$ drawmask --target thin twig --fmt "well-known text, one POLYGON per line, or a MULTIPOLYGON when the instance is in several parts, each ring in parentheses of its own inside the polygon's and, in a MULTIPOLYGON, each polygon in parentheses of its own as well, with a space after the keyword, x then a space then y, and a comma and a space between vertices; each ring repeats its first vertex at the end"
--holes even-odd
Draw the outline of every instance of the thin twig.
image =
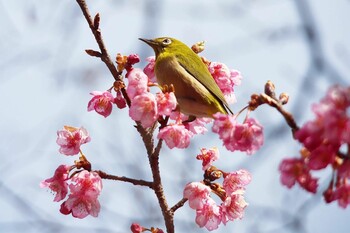
MULTIPOLYGON (((122 81, 122 77, 120 71, 119 73, 117 69, 109 55, 104 43, 99 26, 99 18, 100 20, 99 14, 96 15, 94 21, 92 18, 90 14, 87 6, 85 0, 76 0, 80 7, 86 20, 88 23, 91 30, 100 49, 101 56, 99 56, 101 59, 106 65, 116 81, 122 81)), ((128 105, 129 107, 131 103, 129 98, 124 87, 121 90, 122 94, 128 105)))
POLYGON ((293 135, 299 128, 294 119, 293 115, 284 109, 282 104, 281 104, 277 101, 274 99, 263 93, 261 94, 260 95, 260 99, 265 103, 274 108, 281 113, 284 118, 289 126, 292 129, 293 135))
POLYGON ((102 171, 98 170, 99 171, 96 171, 102 179, 106 179, 113 180, 121 181, 130 183, 134 185, 146 186, 152 189, 153 189, 153 182, 143 180, 139 180, 130 178, 123 176, 119 176, 108 174, 102 171))
POLYGON ((188 199, 186 198, 184 198, 182 199, 171 208, 170 211, 173 213, 178 209, 182 207, 187 201, 188 199))
POLYGON ((284 93, 280 95, 279 99, 276 97, 274 84, 270 81, 266 81, 268 82, 265 84, 265 88, 264 93, 251 95, 251 100, 249 101, 248 110, 253 111, 258 107, 263 104, 267 104, 272 107, 276 109, 283 116, 286 121, 288 125, 292 130, 293 137, 295 135, 294 134, 299 128, 292 114, 284 109, 282 106, 288 102, 288 94, 284 93))

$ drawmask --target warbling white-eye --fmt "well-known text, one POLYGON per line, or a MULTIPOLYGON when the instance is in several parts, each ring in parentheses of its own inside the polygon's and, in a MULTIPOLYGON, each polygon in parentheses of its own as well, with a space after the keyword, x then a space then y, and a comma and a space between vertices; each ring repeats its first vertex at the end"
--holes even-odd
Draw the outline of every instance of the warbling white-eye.
POLYGON ((213 117, 212 115, 218 112, 229 114, 228 112, 232 113, 228 106, 223 94, 210 73, 207 67, 198 55, 190 48, 180 41, 169 37, 162 37, 154 39, 146 39, 138 38, 153 48, 156 57, 155 64, 155 73, 158 84, 162 86, 166 85, 168 86, 173 85, 175 90, 175 95, 181 112, 188 115, 193 119, 196 117, 213 117))

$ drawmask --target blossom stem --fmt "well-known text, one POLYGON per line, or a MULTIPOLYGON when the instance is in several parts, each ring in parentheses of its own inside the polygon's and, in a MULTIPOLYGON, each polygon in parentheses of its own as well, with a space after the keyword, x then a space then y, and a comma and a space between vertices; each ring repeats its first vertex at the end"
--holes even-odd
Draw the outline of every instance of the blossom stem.
POLYGON ((248 105, 246 106, 239 111, 236 115, 237 118, 244 110, 245 110, 250 106, 248 105))

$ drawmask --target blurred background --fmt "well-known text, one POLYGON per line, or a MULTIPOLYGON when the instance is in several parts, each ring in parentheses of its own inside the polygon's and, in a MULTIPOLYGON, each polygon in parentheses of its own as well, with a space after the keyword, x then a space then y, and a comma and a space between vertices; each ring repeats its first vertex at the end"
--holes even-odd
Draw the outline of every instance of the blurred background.
MULTIPOLYGON (((39 188, 39 182, 51 176, 59 164, 72 164, 77 157, 69 157, 59 154, 55 133, 65 125, 84 126, 90 133, 92 140, 82 148, 95 169, 139 179, 151 180, 151 175, 144 147, 128 115, 127 109, 114 109, 111 116, 105 119, 96 113, 87 112, 87 104, 91 97, 89 93, 94 90, 107 90, 114 80, 105 65, 98 59, 87 55, 84 50, 98 48, 85 19, 76 2, 72 0, 51 1, 47 0, 0 0, 0 107, 0 232, 111 232, 115 233, 130 232, 129 228, 132 222, 137 222, 147 227, 156 226, 164 229, 161 213, 153 192, 147 188, 134 186, 126 183, 105 181, 100 200, 102 208, 98 218, 88 217, 82 220, 59 214, 60 203, 53 202, 54 195, 47 190, 39 188)), ((201 54, 210 60, 224 62, 229 68, 240 70, 243 76, 242 85, 235 89, 238 102, 231 108, 236 112, 245 106, 251 94, 262 92, 266 81, 271 80, 276 86, 277 93, 286 92, 290 94, 290 101, 285 108, 293 113, 299 125, 313 118, 310 106, 322 97, 329 86, 333 84, 350 85, 350 0, 224 0, 212 1, 162 0, 87 0, 92 15, 100 12, 102 36, 112 58, 119 52, 123 54, 138 53, 143 61, 154 52, 149 47, 137 39, 167 36, 177 38, 190 45, 202 40, 206 40, 206 50, 201 54)), ((252 156, 227 151, 222 147, 217 135, 209 132, 204 136, 197 136, 192 140, 190 148, 183 150, 162 148, 160 163, 165 192, 171 206, 181 199, 184 185, 189 182, 202 180, 201 164, 195 158, 200 148, 218 146, 221 152, 221 159, 214 165, 228 172, 244 168, 252 173, 253 179, 246 192, 246 199, 249 204, 243 219, 220 226, 216 232, 277 233, 292 232, 309 233, 350 232, 350 209, 343 210, 335 203, 325 205, 321 194, 330 180, 330 169, 313 174, 321 179, 318 195, 310 195, 296 186, 290 190, 280 185, 278 167, 282 158, 298 156, 300 147, 297 142, 293 142, 291 132, 280 115, 275 110, 268 107, 262 107, 250 115, 258 120, 265 126, 265 143, 262 149, 252 156)), ((176 232, 208 232, 194 224, 195 212, 186 205, 175 213, 176 232)), ((137 65, 143 69, 146 62, 137 65)))

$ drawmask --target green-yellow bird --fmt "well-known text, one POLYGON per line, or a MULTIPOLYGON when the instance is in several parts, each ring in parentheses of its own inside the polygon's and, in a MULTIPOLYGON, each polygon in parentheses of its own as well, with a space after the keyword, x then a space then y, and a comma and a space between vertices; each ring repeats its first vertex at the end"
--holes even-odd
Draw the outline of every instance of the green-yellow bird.
POLYGON ((162 38, 150 39, 146 39, 138 38, 153 48, 156 57, 155 66, 155 73, 157 81, 160 85, 173 85, 175 90, 175 95, 181 112, 192 117, 213 117, 212 115, 218 112, 227 114, 232 112, 228 106, 223 94, 208 70, 207 66, 203 62, 199 56, 186 45, 180 41, 169 37, 160 37, 162 38))

